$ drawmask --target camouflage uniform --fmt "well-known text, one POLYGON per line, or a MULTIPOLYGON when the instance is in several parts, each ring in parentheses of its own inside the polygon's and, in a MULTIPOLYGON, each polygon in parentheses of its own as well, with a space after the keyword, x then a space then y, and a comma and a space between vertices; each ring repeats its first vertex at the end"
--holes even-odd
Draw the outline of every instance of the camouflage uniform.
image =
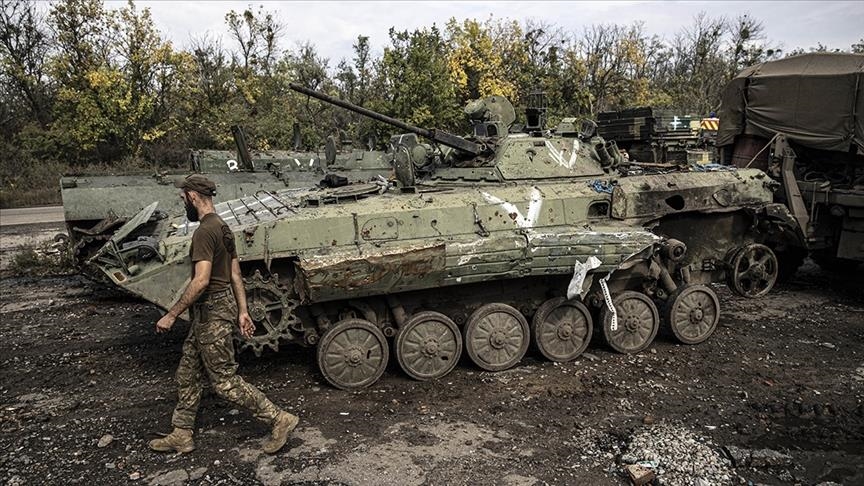
POLYGON ((202 393, 202 370, 206 373, 216 394, 235 405, 248 409, 261 421, 272 425, 280 409, 271 402, 263 393, 236 374, 238 366, 235 360, 232 335, 238 313, 235 300, 230 288, 212 295, 207 298, 203 297, 191 307, 192 324, 188 335, 183 345, 183 353, 176 374, 179 398, 172 417, 172 423, 176 428, 193 429, 202 393))

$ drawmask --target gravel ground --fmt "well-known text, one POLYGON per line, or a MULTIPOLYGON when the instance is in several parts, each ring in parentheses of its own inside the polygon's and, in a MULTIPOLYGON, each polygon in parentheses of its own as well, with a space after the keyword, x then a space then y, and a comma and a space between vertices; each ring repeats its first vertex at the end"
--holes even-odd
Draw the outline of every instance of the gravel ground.
POLYGON ((700 346, 682 346, 661 334, 650 350, 634 357, 617 354, 597 343, 573 363, 553 364, 530 352, 516 369, 488 374, 464 362, 441 381, 420 383, 400 374, 394 361, 378 384, 357 393, 330 388, 318 373, 311 350, 291 346, 259 358, 242 354, 240 373, 280 404, 301 416, 301 424, 279 455, 262 455, 259 439, 268 432, 248 414, 205 394, 196 432, 197 450, 188 455, 156 454, 146 449, 147 441, 169 430, 174 398, 173 375, 188 324, 180 323, 166 337, 151 331, 160 314, 155 307, 72 276, 0 278, 0 484, 148 484, 368 484, 385 485, 462 484, 630 484, 623 468, 634 463, 655 473, 663 485, 864 483, 864 280, 860 275, 842 277, 826 274, 810 263, 789 283, 760 300, 740 299, 718 286, 723 312, 716 334, 700 346))

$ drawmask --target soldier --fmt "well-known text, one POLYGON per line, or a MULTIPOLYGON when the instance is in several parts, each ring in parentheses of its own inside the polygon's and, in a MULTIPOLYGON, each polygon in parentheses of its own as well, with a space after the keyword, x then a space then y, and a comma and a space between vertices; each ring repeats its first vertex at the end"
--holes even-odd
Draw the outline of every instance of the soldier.
POLYGON ((285 444, 288 434, 298 425, 298 417, 278 408, 260 391, 237 375, 232 336, 233 322, 237 321, 241 336, 250 337, 256 329, 248 313, 246 297, 236 253, 233 233, 215 212, 212 197, 216 192, 216 184, 200 174, 193 174, 174 184, 180 189, 189 221, 201 223, 193 234, 190 252, 193 267, 191 280, 179 300, 156 324, 156 333, 163 333, 170 330, 178 316, 189 307, 193 324, 183 345, 183 353, 176 374, 179 398, 172 417, 173 432, 163 438, 152 440, 149 445, 153 450, 186 453, 194 450, 193 429, 202 391, 202 372, 207 375, 216 394, 227 401, 250 410, 254 416, 272 427, 271 435, 262 447, 266 453, 275 453, 285 444))

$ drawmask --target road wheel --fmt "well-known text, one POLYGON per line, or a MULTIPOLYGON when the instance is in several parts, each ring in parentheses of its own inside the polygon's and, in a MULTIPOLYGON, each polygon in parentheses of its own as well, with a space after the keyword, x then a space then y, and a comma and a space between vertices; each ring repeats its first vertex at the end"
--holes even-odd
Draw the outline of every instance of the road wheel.
POLYGON ((535 314, 531 324, 531 331, 533 342, 543 356, 552 361, 565 362, 573 360, 585 351, 591 338, 593 325, 591 315, 587 308, 580 302, 560 297, 547 300, 540 306, 535 314))
POLYGON ((462 337, 459 329, 451 319, 441 313, 430 311, 425 311, 412 316, 398 332, 395 343, 395 351, 400 367, 412 378, 423 381, 442 377, 451 372, 457 363, 462 351, 462 337))
POLYGON ((727 284, 732 291, 738 295, 749 298, 756 298, 767 294, 773 287, 777 280, 779 272, 779 264, 776 256, 770 248, 761 244, 750 244, 734 252, 729 262, 729 268, 727 272, 727 284))
POLYGON ((370 322, 362 319, 346 319, 339 322, 325 333, 317 348, 317 361, 324 378, 335 387, 345 390, 364 388, 376 382, 381 376, 386 368, 389 356, 388 344, 381 330, 370 322))
POLYGON ((691 284, 679 287, 670 297, 664 309, 664 317, 676 339, 685 344, 697 344, 702 342, 712 335, 719 321, 720 313, 719 301, 716 294, 710 287, 699 284, 691 284))
POLYGON ((635 354, 647 348, 653 341, 658 331, 659 325, 659 313, 653 301, 647 295, 637 292, 627 290, 613 297, 613 301, 617 316, 617 328, 613 331, 612 326, 613 314, 605 303, 601 311, 600 319, 602 323, 604 337, 607 343, 616 351, 627 354, 635 354))
POLYGON ((525 318, 519 311, 509 305, 498 303, 484 305, 476 310, 469 318, 464 330, 464 341, 466 350, 471 360, 482 369, 489 371, 498 371, 508 369, 520 361, 526 352, 530 339, 529 327, 525 318))

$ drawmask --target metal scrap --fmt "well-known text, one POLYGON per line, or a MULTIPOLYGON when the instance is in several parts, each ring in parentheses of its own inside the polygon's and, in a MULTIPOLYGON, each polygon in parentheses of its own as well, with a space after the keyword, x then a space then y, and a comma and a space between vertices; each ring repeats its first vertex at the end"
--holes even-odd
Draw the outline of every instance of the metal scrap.
POLYGON ((567 298, 571 300, 578 297, 583 299, 591 285, 584 285, 588 272, 599 267, 602 263, 596 256, 590 256, 584 263, 577 261, 574 265, 574 273, 567 290, 567 298))

